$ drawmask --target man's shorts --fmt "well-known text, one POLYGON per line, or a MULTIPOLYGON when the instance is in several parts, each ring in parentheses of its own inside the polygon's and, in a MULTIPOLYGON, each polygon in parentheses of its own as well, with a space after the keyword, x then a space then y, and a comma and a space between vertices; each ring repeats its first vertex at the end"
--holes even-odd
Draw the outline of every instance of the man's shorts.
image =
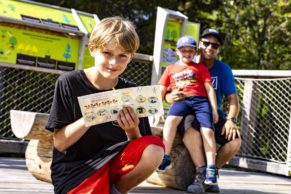
MULTIPOLYGON (((185 132, 185 130, 191 127, 197 130, 201 129, 200 128, 200 126, 198 122, 193 115, 187 115, 187 116, 183 118, 183 119, 179 125, 177 131, 183 136, 185 132)), ((218 145, 223 145, 231 141, 224 136, 226 135, 221 135, 221 132, 224 125, 227 119, 219 117, 219 122, 214 125, 215 131, 215 137, 216 143, 220 144, 218 145)))
POLYGON ((176 101, 172 104, 168 112, 168 116, 185 116, 194 112, 195 116, 201 127, 207 128, 214 129, 213 124, 212 110, 209 102, 208 98, 200 96, 192 96, 186 98, 182 100, 176 101))
POLYGON ((93 174, 82 182, 75 188, 68 192, 68 194, 77 194, 81 193, 92 194, 106 194, 110 193, 110 188, 112 184, 116 183, 120 177, 128 173, 135 168, 139 161, 145 149, 148 145, 153 144, 160 146, 164 148, 164 146, 160 138, 156 136, 144 136, 133 140, 127 145, 123 151, 122 151, 110 161, 103 165, 100 169, 96 170, 93 174))

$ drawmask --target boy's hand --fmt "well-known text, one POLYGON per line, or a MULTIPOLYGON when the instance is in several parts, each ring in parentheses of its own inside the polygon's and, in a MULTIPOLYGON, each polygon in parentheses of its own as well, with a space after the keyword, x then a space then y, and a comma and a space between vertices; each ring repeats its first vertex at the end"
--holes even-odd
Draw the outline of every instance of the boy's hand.
POLYGON ((216 124, 219 120, 219 116, 217 111, 213 111, 212 115, 213 113, 213 123, 216 124))
POLYGON ((138 126, 140 121, 136 113, 135 113, 133 108, 129 107, 123 107, 119 112, 118 114, 117 121, 120 127, 126 132, 127 136, 131 139, 137 138, 141 136, 138 126))
POLYGON ((186 97, 182 91, 178 89, 174 90, 170 93, 167 94, 165 98, 167 99, 165 100, 169 103, 172 103, 176 101, 184 99, 186 97))

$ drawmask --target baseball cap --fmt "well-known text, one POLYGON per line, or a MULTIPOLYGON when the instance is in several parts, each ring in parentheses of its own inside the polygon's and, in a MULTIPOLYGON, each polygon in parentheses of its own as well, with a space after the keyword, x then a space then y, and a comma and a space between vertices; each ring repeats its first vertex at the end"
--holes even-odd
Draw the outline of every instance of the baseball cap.
POLYGON ((210 35, 211 35, 216 37, 220 43, 221 45, 222 43, 221 33, 217 30, 212 28, 209 28, 205 30, 204 31, 202 34, 202 38, 207 36, 210 35))
POLYGON ((182 37, 178 39, 177 44, 177 49, 182 48, 180 47, 185 47, 187 46, 196 48, 197 46, 197 44, 195 40, 190 36, 182 36, 182 37))

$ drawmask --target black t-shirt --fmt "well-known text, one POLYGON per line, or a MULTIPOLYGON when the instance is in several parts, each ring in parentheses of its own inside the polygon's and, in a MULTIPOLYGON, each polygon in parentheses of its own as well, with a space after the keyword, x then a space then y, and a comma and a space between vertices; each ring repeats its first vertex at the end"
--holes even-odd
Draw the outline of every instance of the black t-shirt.
MULTIPOLYGON (((55 188, 55 193, 65 193, 72 189, 93 173, 97 169, 121 151, 128 142, 124 130, 112 122, 105 123, 93 126, 73 145, 64 152, 60 152, 54 148, 53 152, 52 171, 52 181, 55 188)), ((46 128, 51 131, 61 128, 76 121, 82 116, 77 97, 100 92, 105 92, 95 88, 87 78, 83 70, 64 73, 57 80, 54 97, 47 125, 46 128)), ((142 135, 151 135, 149 122, 147 118, 141 118, 139 127, 142 135)), ((125 80, 126 79, 119 78, 116 89, 132 87, 137 86, 133 83, 125 80)))

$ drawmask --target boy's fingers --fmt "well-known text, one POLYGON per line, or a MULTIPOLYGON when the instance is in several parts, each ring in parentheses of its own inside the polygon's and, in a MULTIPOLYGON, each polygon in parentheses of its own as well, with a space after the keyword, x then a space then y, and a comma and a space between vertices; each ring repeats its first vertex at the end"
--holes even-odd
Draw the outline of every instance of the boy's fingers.
POLYGON ((119 123, 122 128, 133 128, 137 126, 139 122, 139 120, 136 114, 132 108, 130 107, 125 107, 121 109, 118 116, 118 122, 121 122, 119 123))

